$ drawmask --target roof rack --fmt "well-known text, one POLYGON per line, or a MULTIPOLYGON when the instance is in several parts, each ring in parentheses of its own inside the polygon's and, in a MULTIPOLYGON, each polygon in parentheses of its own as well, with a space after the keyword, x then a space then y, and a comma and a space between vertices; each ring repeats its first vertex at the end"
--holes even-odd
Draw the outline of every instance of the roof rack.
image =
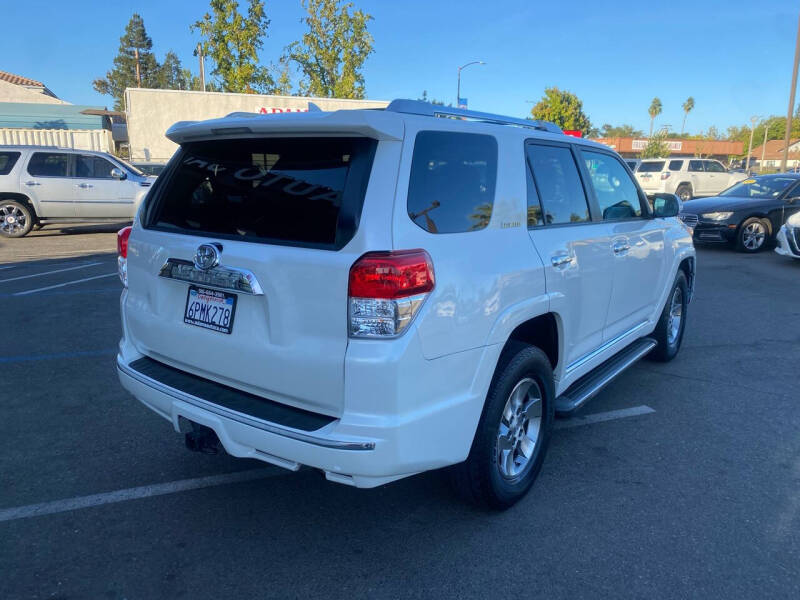
POLYGON ((552 133, 563 134, 562 129, 553 123, 539 120, 521 119, 506 116, 463 109, 434 105, 425 101, 401 99, 395 99, 387 106, 385 110, 399 113, 412 114, 435 117, 456 118, 535 129, 552 133))

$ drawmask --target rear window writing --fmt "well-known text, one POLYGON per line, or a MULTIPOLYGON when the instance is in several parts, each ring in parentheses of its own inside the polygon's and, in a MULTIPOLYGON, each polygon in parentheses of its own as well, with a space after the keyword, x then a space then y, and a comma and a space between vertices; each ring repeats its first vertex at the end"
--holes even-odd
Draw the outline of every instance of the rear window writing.
POLYGON ((186 144, 148 216, 148 226, 158 229, 260 242, 339 249, 352 238, 358 225, 366 186, 377 142, 363 138, 265 138, 257 139, 208 141, 186 144))
POLYGON ((637 173, 644 172, 659 172, 663 170, 665 163, 664 161, 656 161, 654 162, 642 162, 637 169, 637 173))
POLYGON ((7 175, 11 170, 14 166, 19 158, 21 153, 17 152, 0 152, 0 175, 7 175))

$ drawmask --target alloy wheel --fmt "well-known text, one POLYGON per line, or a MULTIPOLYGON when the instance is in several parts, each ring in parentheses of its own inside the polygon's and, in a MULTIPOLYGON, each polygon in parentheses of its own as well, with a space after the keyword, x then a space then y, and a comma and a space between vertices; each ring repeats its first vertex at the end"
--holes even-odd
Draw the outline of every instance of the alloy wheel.
POLYGON ((498 431, 496 460, 501 476, 508 480, 516 480, 523 474, 533 458, 539 437, 543 413, 542 392, 536 381, 531 378, 524 378, 514 387, 508 398, 503 411, 498 431))
POLYGON ((680 287, 676 286, 671 300, 668 325, 667 328, 667 341, 671 347, 677 340, 680 332, 683 308, 683 293, 680 287))
POLYGON ((25 229, 27 221, 27 216, 19 207, 12 204, 8 204, 0 206, 0 231, 8 235, 14 234, 25 229))
POLYGON ((744 229, 742 235, 742 244, 749 250, 757 250, 763 245, 766 238, 766 229, 762 222, 755 222, 748 224, 744 229))

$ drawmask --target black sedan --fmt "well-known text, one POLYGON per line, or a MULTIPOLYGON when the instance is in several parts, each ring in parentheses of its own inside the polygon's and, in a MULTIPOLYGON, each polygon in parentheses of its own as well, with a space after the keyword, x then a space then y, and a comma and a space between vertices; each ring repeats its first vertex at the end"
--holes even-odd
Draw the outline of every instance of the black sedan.
POLYGON ((742 181, 722 192, 719 196, 685 201, 680 217, 687 226, 694 228, 694 241, 699 242, 727 242, 735 245, 738 250, 745 252, 757 252, 772 240, 788 217, 800 210, 800 174, 784 173, 778 174, 757 176, 742 181))

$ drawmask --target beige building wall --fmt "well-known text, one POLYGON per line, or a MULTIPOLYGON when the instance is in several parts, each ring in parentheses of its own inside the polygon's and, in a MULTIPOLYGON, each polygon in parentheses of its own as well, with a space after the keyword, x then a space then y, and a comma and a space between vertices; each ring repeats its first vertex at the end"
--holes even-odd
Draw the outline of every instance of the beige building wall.
POLYGON ((165 137, 166 130, 176 122, 212 119, 222 117, 233 112, 251 112, 268 114, 287 111, 296 112, 306 111, 311 101, 325 111, 362 108, 383 108, 389 103, 385 101, 354 100, 247 94, 130 88, 125 92, 128 134, 130 146, 131 160, 165 162, 172 156, 177 146, 165 137))
POLYGON ((40 92, 28 89, 22 86, 0 80, 0 102, 27 103, 60 104, 69 104, 69 103, 40 92))
POLYGON ((0 128, 0 145, 22 145, 53 146, 57 147, 108 152, 113 152, 114 148, 111 132, 103 129, 89 130, 45 129, 0 128))

